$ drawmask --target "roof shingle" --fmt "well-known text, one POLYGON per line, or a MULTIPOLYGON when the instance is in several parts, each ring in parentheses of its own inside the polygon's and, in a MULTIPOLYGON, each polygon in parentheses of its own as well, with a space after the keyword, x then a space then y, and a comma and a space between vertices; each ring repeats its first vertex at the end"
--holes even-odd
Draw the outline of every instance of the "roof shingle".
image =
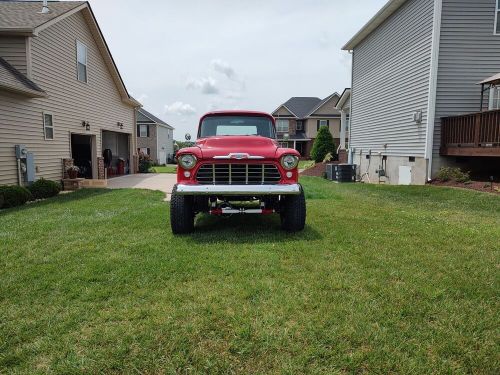
POLYGON ((33 97, 43 97, 47 94, 37 85, 16 69, 6 61, 0 57, 0 89, 11 91, 24 94, 33 97))
POLYGON ((321 102, 321 99, 316 97, 293 97, 283 104, 283 105, 291 111, 293 112, 293 114, 299 118, 303 118, 307 116, 310 111, 321 102))

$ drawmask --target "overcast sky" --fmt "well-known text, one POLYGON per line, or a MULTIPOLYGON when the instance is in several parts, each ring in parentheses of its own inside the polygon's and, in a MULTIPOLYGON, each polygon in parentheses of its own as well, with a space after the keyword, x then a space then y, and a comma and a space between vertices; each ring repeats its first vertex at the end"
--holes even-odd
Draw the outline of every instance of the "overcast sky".
POLYGON ((385 4, 386 0, 181 0, 90 0, 92 7, 127 87, 131 94, 143 104, 144 108, 176 127, 175 138, 183 140, 185 132, 195 133, 199 117, 207 111, 217 109, 250 109, 271 112, 291 96, 316 96, 322 98, 350 86, 350 54, 339 49, 385 4))

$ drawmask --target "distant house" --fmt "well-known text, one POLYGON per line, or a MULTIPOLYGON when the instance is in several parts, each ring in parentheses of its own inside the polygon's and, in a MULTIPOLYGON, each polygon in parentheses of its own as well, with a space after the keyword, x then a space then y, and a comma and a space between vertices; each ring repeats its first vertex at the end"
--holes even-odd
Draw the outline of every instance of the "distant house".
POLYGON ((352 89, 349 146, 351 157, 365 181, 383 181, 396 184, 422 184, 434 177, 441 166, 457 166, 481 176, 499 175, 500 171, 500 79, 485 80, 500 71, 500 0, 391 0, 342 48, 352 52, 352 89), (484 80, 483 86, 477 84, 484 80))
POLYGON ((309 157, 312 147, 318 131, 321 126, 327 126, 332 134, 337 146, 340 144, 341 120, 341 112, 335 107, 340 97, 337 93, 334 93, 322 100, 316 97, 293 97, 278 107, 272 114, 276 121, 278 140, 283 146, 294 148, 304 157, 309 157), (286 140, 285 134, 288 134, 288 140, 286 140))
POLYGON ((109 149, 113 155, 108 164, 121 173, 133 173, 136 167, 134 162, 135 144, 135 108, 141 106, 128 93, 88 2, 74 1, 49 2, 48 12, 42 13, 42 2, 9 1, 0 3, 0 184, 23 184, 40 177, 55 180, 63 179, 67 165, 76 164, 81 168, 80 177, 105 179, 103 150, 109 149), (25 146, 16 149, 16 145, 25 146))
POLYGON ((137 151, 149 155, 153 161, 159 165, 167 164, 174 157, 174 147, 173 132, 174 128, 162 120, 140 107, 137 114, 137 151))

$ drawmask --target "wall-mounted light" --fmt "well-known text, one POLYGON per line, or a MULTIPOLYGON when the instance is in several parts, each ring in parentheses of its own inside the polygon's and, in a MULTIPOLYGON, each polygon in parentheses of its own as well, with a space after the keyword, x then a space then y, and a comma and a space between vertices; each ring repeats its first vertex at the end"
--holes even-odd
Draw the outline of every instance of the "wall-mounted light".
POLYGON ((123 123, 119 122, 117 122, 117 126, 119 129, 123 129, 123 123))
POLYGON ((90 131, 90 125, 88 121, 82 121, 82 127, 83 127, 88 131, 90 131))

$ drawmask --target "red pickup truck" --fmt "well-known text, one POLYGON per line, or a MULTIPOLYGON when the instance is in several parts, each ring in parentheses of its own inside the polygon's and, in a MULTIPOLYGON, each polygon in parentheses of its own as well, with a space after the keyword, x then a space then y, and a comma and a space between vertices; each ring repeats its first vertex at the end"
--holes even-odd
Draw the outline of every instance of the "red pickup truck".
POLYGON ((174 234, 189 233, 193 231, 195 215, 202 212, 214 215, 251 214, 269 214, 278 213, 281 218, 281 225, 284 230, 292 232, 302 230, 305 224, 306 208, 303 188, 298 182, 298 165, 300 153, 293 149, 280 147, 277 142, 274 118, 267 113, 250 111, 219 111, 205 114, 200 120, 195 146, 179 150, 177 154, 177 182, 172 191, 170 210, 171 227, 174 234))

